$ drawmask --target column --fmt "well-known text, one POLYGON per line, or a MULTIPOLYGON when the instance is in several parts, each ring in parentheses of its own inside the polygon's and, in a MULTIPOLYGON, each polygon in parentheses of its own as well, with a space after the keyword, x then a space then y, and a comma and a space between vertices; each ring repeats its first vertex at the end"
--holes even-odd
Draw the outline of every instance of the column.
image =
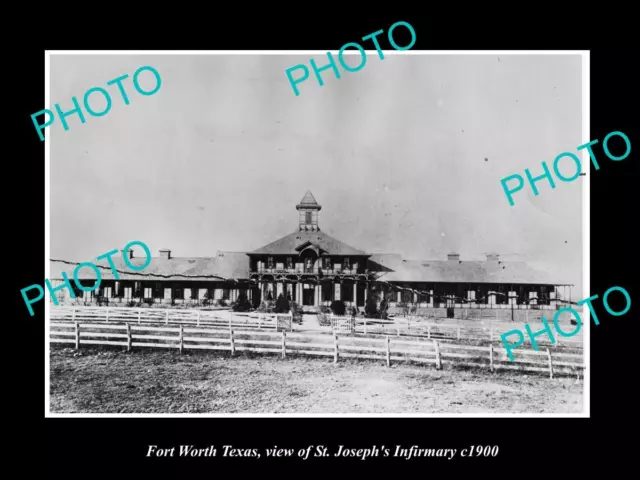
POLYGON ((341 299, 341 284, 339 283, 335 283, 334 288, 334 300, 336 300, 336 301, 341 299))
POLYGON ((366 304, 368 299, 369 291, 369 286, 368 282, 365 286, 364 294, 365 306, 366 304))
POLYGON ((432 308, 434 307, 434 299, 433 294, 434 296, 434 290, 430 290, 429 293, 429 301, 428 305, 431 309, 432 308))
POLYGON ((276 299, 278 298, 280 294, 283 294, 284 297, 283 288, 283 283, 281 282, 277 282, 276 287, 276 293, 275 295, 276 299))
POLYGON ((397 294, 397 301, 398 303, 402 302, 402 291, 398 291, 397 294))
POLYGON ((320 285, 316 285, 314 286, 314 290, 315 300, 314 305, 318 306, 319 304, 320 306, 320 285))
POLYGON ((357 289, 358 285, 357 281, 353 283, 353 306, 356 307, 357 307, 357 289))
POLYGON ((494 307, 495 306, 495 302, 496 296, 492 291, 489 292, 488 302, 490 307, 494 307))

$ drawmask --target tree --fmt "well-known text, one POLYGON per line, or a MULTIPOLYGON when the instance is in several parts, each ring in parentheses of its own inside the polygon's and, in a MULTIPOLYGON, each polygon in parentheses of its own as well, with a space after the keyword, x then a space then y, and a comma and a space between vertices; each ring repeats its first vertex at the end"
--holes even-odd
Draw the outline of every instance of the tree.
POLYGON ((259 308, 261 303, 260 296, 259 294, 258 294, 254 291, 251 302, 254 309, 258 309, 259 308))
POLYGON ((367 317, 374 318, 378 315, 377 303, 377 299, 372 293, 367 299, 367 301, 365 307, 365 313, 367 317))
POLYGON ((387 319, 388 305, 387 299, 383 298, 380 304, 380 318, 385 319, 387 319))
POLYGON ((251 310, 251 304, 248 299, 245 292, 241 292, 239 295, 237 300, 233 306, 233 311, 240 312, 246 312, 251 310))
POLYGON ((210 292, 210 289, 206 289, 202 303, 206 306, 211 304, 212 298, 212 296, 210 292))
POLYGON ((287 300, 283 295, 284 294, 279 294, 278 298, 276 302, 275 309, 274 308, 275 313, 288 313, 290 308, 289 306, 289 302, 287 300))
POLYGON ((340 315, 340 316, 345 314, 346 307, 344 302, 340 300, 335 300, 337 301, 332 302, 330 307, 334 315, 340 315))

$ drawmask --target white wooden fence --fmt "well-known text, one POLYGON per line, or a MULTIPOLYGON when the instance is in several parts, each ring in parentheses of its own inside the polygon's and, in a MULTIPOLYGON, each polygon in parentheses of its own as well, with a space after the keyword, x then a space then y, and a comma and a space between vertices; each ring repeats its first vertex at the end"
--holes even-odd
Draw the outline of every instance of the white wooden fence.
MULTIPOLYGON (((451 340, 467 340, 482 343, 502 343, 500 335, 510 330, 520 329, 525 337, 524 344, 531 344, 531 340, 527 334, 523 325, 500 322, 473 323, 469 321, 448 324, 427 321, 423 318, 415 317, 396 317, 392 320, 384 320, 361 318, 356 318, 355 333, 377 334, 401 336, 424 337, 428 339, 451 340)), ((579 349, 583 348, 584 342, 582 330, 576 335, 572 337, 563 337, 550 325, 556 340, 553 344, 546 335, 539 336, 535 339, 537 344, 543 346, 549 346, 553 348, 564 347, 579 349)), ((531 326, 533 332, 542 328, 531 326)), ((515 337, 507 337, 507 341, 514 341, 515 337)))
POLYGON ((336 333, 343 333, 354 332, 356 323, 354 318, 350 316, 340 316, 331 314, 329 317, 331 324, 332 331, 336 333))
POLYGON ((68 306, 52 306, 50 311, 52 320, 74 321, 118 323, 128 322, 140 325, 144 323, 159 324, 178 324, 227 328, 236 328, 240 327, 261 329, 292 330, 292 314, 268 314, 264 313, 250 314, 234 312, 230 310, 220 310, 208 311, 204 310, 141 308, 106 307, 68 306))
POLYGON ((117 324, 102 322, 65 322, 51 321, 50 343, 73 345, 77 349, 84 345, 107 345, 126 347, 127 351, 135 347, 178 349, 181 354, 185 350, 214 350, 229 351, 233 356, 238 351, 265 353, 276 353, 285 358, 289 355, 307 355, 332 357, 335 363, 341 358, 371 359, 384 361, 388 367, 392 361, 404 362, 408 361, 432 364, 437 368, 447 365, 486 368, 492 371, 504 369, 524 371, 547 372, 552 379, 554 375, 579 375, 583 368, 582 354, 558 353, 548 349, 544 351, 518 350, 515 361, 508 361, 505 348, 497 348, 491 345, 485 347, 442 343, 434 339, 404 340, 387 336, 383 338, 370 338, 348 335, 293 332, 230 330, 179 325, 165 326, 154 326, 138 324, 117 324))
MULTIPOLYGON (((291 314, 244 313, 221 310, 208 311, 204 310, 180 309, 67 306, 51 306, 51 320, 121 323, 126 322, 141 324, 178 324, 229 329, 236 328, 266 330, 270 329, 292 331, 294 327, 291 314)), ((341 316, 330 315, 331 325, 329 331, 369 335, 392 335, 396 337, 404 337, 434 339, 446 342, 467 341, 483 344, 493 343, 501 345, 500 335, 508 330, 519 328, 524 332, 524 326, 517 324, 488 321, 477 322, 467 321, 448 324, 429 321, 419 317, 396 317, 391 320, 370 319, 357 317, 341 316)), ((574 337, 562 337, 555 332, 556 343, 551 343, 546 335, 537 337, 536 341, 539 346, 550 347, 555 350, 562 348, 581 349, 583 345, 582 331, 574 337)), ((525 334, 525 345, 530 344, 529 336, 525 334)), ((515 350, 516 354, 525 349, 524 345, 515 350)), ((540 328, 532 326, 533 332, 540 328)), ((514 337, 510 337, 506 340, 512 341, 514 337)))

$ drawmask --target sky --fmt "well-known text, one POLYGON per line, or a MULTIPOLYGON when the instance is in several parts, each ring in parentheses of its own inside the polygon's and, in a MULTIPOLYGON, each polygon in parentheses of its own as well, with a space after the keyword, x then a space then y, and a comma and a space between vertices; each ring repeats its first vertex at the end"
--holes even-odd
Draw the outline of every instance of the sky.
MULTIPOLYGON (((589 141, 582 136, 581 56, 575 55, 388 55, 382 61, 373 50, 360 72, 342 72, 338 80, 330 70, 323 71, 324 87, 317 84, 312 71, 308 80, 298 85, 300 96, 293 94, 284 70, 313 58, 320 67, 327 63, 326 55, 51 55, 50 110, 58 102, 63 111, 73 109, 72 96, 80 102, 88 88, 102 87, 111 93, 112 109, 102 117, 87 116, 83 125, 76 114, 68 117, 69 131, 64 131, 58 118, 46 132, 51 141, 50 226, 50 254, 52 259, 87 261, 136 239, 148 245, 155 256, 160 248, 169 248, 176 257, 210 257, 218 251, 252 251, 297 229, 298 215, 295 206, 309 189, 321 205, 319 228, 344 242, 369 253, 399 253, 406 259, 445 259, 448 252, 460 253, 462 260, 483 260, 487 252, 498 252, 503 260, 525 261, 554 275, 559 282, 576 284, 579 293, 582 285, 582 176, 572 183, 557 182, 553 190, 545 179, 537 184, 541 194, 535 197, 529 186, 514 194, 515 207, 510 206, 499 180, 529 168, 533 176, 542 175, 542 160, 552 168, 554 157, 589 141), (156 94, 143 97, 134 90, 131 77, 139 67, 154 66, 163 80, 156 94), (131 103, 126 106, 116 88, 105 83, 124 74, 130 75, 123 83, 131 103)), ((139 75, 141 88, 151 90, 156 83, 149 71, 139 75)), ((106 103, 94 93, 90 106, 100 112, 106 103)), ((560 164, 560 172, 569 177, 575 169, 570 162, 560 164)), ((346 57, 355 66, 357 57, 346 57)))

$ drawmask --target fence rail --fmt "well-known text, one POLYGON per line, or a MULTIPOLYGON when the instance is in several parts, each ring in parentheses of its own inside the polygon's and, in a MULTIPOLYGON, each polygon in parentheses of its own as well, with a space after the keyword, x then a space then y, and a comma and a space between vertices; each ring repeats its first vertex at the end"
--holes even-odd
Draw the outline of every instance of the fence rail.
MULTIPOLYGON (((428 339, 434 339, 456 341, 465 340, 483 343, 502 343, 500 335, 510 330, 520 328, 524 333, 524 328, 519 325, 490 322, 486 325, 482 324, 446 323, 440 323, 427 321, 423 318, 411 317, 396 317, 391 321, 362 318, 357 318, 354 333, 377 334, 401 336, 424 337, 428 339)), ((554 335, 555 342, 544 336, 537 337, 535 341, 538 345, 551 347, 555 349, 562 347, 581 349, 584 344, 581 332, 572 338, 563 337, 552 328, 554 335)), ((531 344, 531 339, 525 334, 524 344, 531 344)), ((536 330, 535 326, 532 330, 536 330)))
POLYGON ((396 361, 408 361, 432 364, 439 369, 444 365, 486 368, 492 371, 501 369, 540 372, 548 372, 551 379, 555 375, 575 375, 579 377, 583 367, 581 354, 551 352, 548 348, 544 351, 522 350, 515 361, 509 361, 505 349, 491 345, 484 347, 439 342, 435 339, 424 339, 404 340, 387 336, 383 338, 370 338, 332 333, 314 333, 275 331, 224 330, 204 327, 192 327, 181 325, 164 327, 136 324, 115 324, 92 322, 65 322, 51 321, 50 343, 71 344, 77 349, 84 345, 98 345, 121 346, 129 350, 135 347, 178 349, 180 353, 192 349, 229 351, 232 356, 238 351, 265 353, 276 353, 285 358, 289 355, 308 355, 333 357, 335 364, 342 358, 370 359, 385 361, 387 366, 396 361))
POLYGON ((51 308, 51 320, 76 321, 91 321, 120 323, 129 322, 155 324, 178 324, 227 328, 236 328, 240 327, 261 329, 292 330, 292 314, 277 314, 257 313, 252 315, 235 313, 230 310, 219 310, 213 311, 195 310, 159 309, 154 308, 94 307, 60 306, 51 308))
MULTIPOLYGON (((51 320, 76 321, 100 321, 118 323, 128 322, 142 324, 177 324, 203 326, 226 329, 238 328, 264 330, 279 330, 293 331, 292 314, 276 314, 258 313, 246 314, 223 310, 208 311, 204 310, 188 310, 144 308, 59 306, 51 308, 51 320)), ((337 333, 348 333, 371 335, 392 335, 396 337, 404 337, 434 339, 446 342, 466 341, 484 344, 494 343, 501 345, 500 334, 516 328, 525 329, 521 325, 490 320, 473 323, 469 321, 454 323, 438 323, 435 319, 431 321, 416 316, 398 317, 388 320, 343 316, 327 315, 331 326, 328 330, 337 333)), ((550 347, 556 351, 563 347, 571 349, 580 349, 584 346, 581 332, 571 338, 563 337, 554 331, 555 343, 545 336, 536 337, 536 342, 539 346, 550 347)), ((524 344, 532 344, 529 336, 525 335, 524 344)), ((321 326, 317 333, 323 332, 321 326)), ((534 331, 539 327, 531 327, 534 331)), ((519 348, 518 354, 524 349, 519 348)))

